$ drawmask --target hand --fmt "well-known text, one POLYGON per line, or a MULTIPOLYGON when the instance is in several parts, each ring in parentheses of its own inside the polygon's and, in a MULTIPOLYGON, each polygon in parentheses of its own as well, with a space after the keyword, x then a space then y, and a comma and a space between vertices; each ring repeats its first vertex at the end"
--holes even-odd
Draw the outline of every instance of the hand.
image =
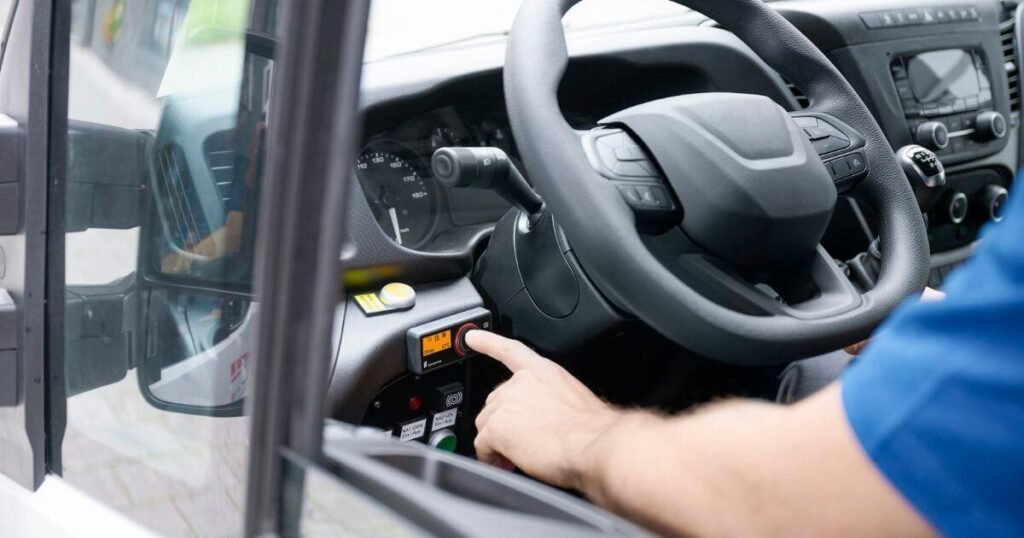
MULTIPOLYGON (((946 296, 944 292, 928 287, 926 287, 923 292, 920 298, 920 302, 937 302, 945 299, 946 296)), ((869 339, 847 347, 843 349, 851 355, 859 355, 870 342, 869 339)))
POLYGON ((560 487, 581 489, 581 482, 593 459, 588 451, 597 439, 619 421, 623 413, 599 399, 588 388, 557 364, 537 354, 521 343, 485 331, 471 331, 466 336, 466 343, 475 350, 496 359, 512 371, 513 377, 492 392, 476 421, 478 433, 475 443, 478 460, 511 470, 516 466, 531 476, 560 487))
POLYGON ((174 274, 186 273, 190 270, 192 261, 190 258, 175 251, 171 251, 162 258, 161 263, 161 270, 163 273, 174 274))

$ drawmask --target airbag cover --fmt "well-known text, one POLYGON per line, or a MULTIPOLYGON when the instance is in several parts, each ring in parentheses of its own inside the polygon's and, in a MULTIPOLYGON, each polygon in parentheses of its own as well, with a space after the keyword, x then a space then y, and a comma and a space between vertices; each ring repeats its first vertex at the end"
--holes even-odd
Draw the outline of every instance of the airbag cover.
POLYGON ((601 123, 623 125, 643 142, 669 180, 684 208, 683 230, 696 242, 718 256, 744 267, 769 270, 787 267, 804 262, 812 256, 828 225, 837 199, 837 192, 830 175, 801 129, 781 107, 766 97, 742 94, 708 93, 661 99, 630 108, 604 119, 601 123))

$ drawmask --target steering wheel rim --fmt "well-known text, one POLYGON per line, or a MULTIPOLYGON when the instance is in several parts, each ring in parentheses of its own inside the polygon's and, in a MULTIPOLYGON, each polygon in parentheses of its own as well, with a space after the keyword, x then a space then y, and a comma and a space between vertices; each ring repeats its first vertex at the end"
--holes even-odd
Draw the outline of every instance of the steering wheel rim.
POLYGON ((875 287, 859 296, 859 306, 837 313, 807 318, 788 315, 753 315, 728 308, 704 296, 678 277, 651 252, 637 228, 635 216, 611 183, 598 178, 575 131, 562 116, 556 95, 569 59, 561 17, 580 0, 524 0, 510 34, 504 76, 505 95, 511 127, 529 176, 559 222, 586 273, 611 301, 683 347, 716 359, 744 365, 777 364, 834 350, 866 338, 904 298, 925 287, 929 252, 923 220, 910 187, 882 131, 850 84, 817 48, 791 24, 760 0, 675 0, 720 22, 755 51, 764 61, 803 90, 812 103, 807 112, 834 117, 862 134, 870 170, 855 190, 879 215, 879 236, 882 249, 881 271, 875 287))

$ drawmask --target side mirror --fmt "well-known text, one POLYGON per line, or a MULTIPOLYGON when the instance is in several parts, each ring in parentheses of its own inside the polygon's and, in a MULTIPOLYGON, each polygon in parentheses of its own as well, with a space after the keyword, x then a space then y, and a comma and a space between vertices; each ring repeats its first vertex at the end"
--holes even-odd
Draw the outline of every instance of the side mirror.
POLYGON ((138 271, 141 277, 141 348, 137 362, 139 389, 150 404, 167 411, 214 416, 237 416, 243 414, 243 402, 249 378, 259 309, 252 297, 252 274, 270 96, 273 67, 273 44, 249 34, 242 83, 195 88, 165 97, 160 124, 148 152, 150 204, 141 226, 138 271))
POLYGON ((213 416, 240 416, 243 412, 243 402, 249 380, 255 328, 257 324, 258 306, 248 300, 211 293, 155 289, 150 292, 144 309, 146 321, 144 351, 139 363, 138 376, 139 388, 148 402, 157 407, 168 411, 213 416))

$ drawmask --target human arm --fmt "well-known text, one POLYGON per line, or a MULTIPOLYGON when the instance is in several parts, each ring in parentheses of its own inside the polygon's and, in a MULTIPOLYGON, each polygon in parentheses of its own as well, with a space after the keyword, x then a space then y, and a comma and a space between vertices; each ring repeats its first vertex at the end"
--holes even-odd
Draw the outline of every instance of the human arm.
POLYGON ((510 461, 532 476, 562 487, 577 488, 598 504, 666 534, 759 536, 886 535, 916 536, 933 534, 929 526, 888 484, 861 449, 845 419, 839 385, 834 385, 806 401, 788 407, 738 400, 709 405, 690 414, 674 417, 618 409, 600 400, 562 368, 519 343, 476 330, 467 336, 468 345, 501 361, 513 371, 513 378, 493 392, 478 419, 477 453, 480 459, 500 464, 510 461))
MULTIPOLYGON (((241 237, 245 215, 238 211, 229 211, 225 221, 225 225, 213 231, 202 240, 188 249, 189 253, 205 257, 210 260, 214 260, 238 251, 241 244, 241 237)), ((161 263, 161 270, 168 273, 180 273, 188 271, 191 267, 193 259, 176 251, 173 251, 165 255, 161 263)))
MULTIPOLYGON (((945 299, 946 295, 944 292, 934 289, 930 287, 926 287, 923 291, 920 297, 920 301, 925 303, 941 301, 945 299)), ((850 355, 859 355, 867 346, 870 342, 870 340, 865 340, 849 346, 843 349, 850 355)))

